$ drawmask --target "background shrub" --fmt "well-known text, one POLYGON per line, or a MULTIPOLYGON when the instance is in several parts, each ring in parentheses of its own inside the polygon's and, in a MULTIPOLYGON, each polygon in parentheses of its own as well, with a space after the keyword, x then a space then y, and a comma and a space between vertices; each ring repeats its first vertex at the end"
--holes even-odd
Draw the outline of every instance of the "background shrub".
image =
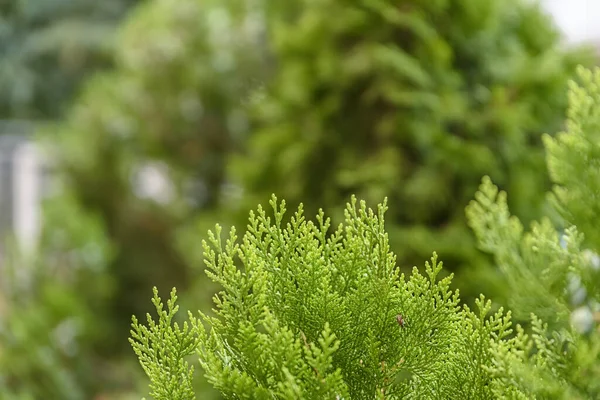
POLYGON ((290 2, 274 15, 281 21, 269 36, 277 67, 254 114, 256 127, 242 156, 236 158, 231 175, 243 187, 247 200, 241 208, 246 209, 276 193, 295 206, 302 200, 308 212, 314 212, 318 206, 334 213, 354 194, 374 204, 387 195, 393 207, 388 217, 390 240, 401 265, 420 265, 434 247, 452 270, 459 271, 459 285, 467 297, 477 296, 482 287, 488 293, 501 282, 478 251, 464 221, 464 208, 483 175, 489 175, 499 185, 510 192, 511 209, 526 222, 540 215, 549 184, 545 170, 540 135, 560 130, 566 106, 566 84, 578 63, 590 64, 590 52, 565 50, 557 29, 537 4, 516 0, 407 1, 400 4, 392 0, 342 2, 335 0, 290 2))

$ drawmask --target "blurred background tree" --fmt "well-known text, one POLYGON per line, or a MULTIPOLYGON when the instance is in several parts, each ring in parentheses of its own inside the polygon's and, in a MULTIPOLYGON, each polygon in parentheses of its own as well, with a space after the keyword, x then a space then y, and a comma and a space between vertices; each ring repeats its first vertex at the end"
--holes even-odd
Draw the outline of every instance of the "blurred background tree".
POLYGON ((278 67, 253 115, 256 128, 242 154, 232 165, 232 178, 244 189, 245 201, 238 204, 243 212, 254 204, 266 202, 272 191, 293 204, 303 201, 310 216, 318 206, 330 211, 340 209, 352 193, 374 205, 386 195, 394 209, 387 220, 393 246, 401 266, 421 265, 434 248, 446 264, 460 275, 456 280, 467 299, 482 292, 496 298, 502 294, 502 281, 475 246, 465 222, 464 209, 484 174, 511 192, 511 209, 526 222, 540 215, 549 186, 541 144, 541 134, 558 132, 565 115, 567 82, 578 64, 590 65, 595 59, 589 49, 565 49, 558 29, 537 3, 518 0, 393 1, 389 0, 346 2, 323 0, 294 2, 283 8, 277 28, 269 35, 278 67))
POLYGON ((127 337, 131 315, 146 312, 149 289, 156 284, 165 288, 176 286, 184 289, 197 272, 190 270, 179 251, 174 235, 194 208, 209 209, 215 204, 224 178, 225 157, 249 129, 243 111, 244 93, 250 90, 253 80, 261 75, 260 60, 248 7, 238 1, 163 0, 146 3, 135 10, 119 35, 114 71, 93 77, 64 122, 51 131, 47 138, 61 144, 55 153, 65 184, 84 208, 100 215, 117 250, 109 270, 117 285, 111 307, 121 330, 114 338, 127 337))
POLYGON ((0 6, 0 119, 54 119, 61 116, 83 79, 98 70, 111 66, 115 29, 130 7, 140 0, 2 0, 0 6))
MULTIPOLYGON (((89 337, 90 358, 98 355, 98 368, 121 361, 123 366, 117 374, 99 375, 94 378, 108 386, 132 388, 122 380, 135 377, 135 373, 127 369, 128 360, 135 361, 127 341, 132 313, 142 317, 149 309, 147 300, 152 286, 157 285, 164 291, 176 286, 183 291, 189 284, 198 284, 201 301, 210 299, 212 292, 198 275, 202 273, 200 268, 192 268, 193 255, 181 250, 177 232, 194 209, 211 211, 217 203, 225 177, 225 155, 243 141, 249 127, 243 109, 251 91, 268 71, 264 66, 266 58, 260 50, 263 30, 255 6, 238 1, 161 0, 148 2, 137 7, 117 34, 113 69, 90 78, 64 121, 46 128, 41 136, 54 161, 63 191, 53 202, 73 202, 83 214, 98 217, 113 253, 96 278, 88 276, 82 278, 77 292, 88 309, 99 307, 101 312, 94 312, 94 324, 101 326, 102 337, 89 337), (101 277, 107 278, 108 288, 106 292, 91 290, 101 277)), ((61 208, 52 220, 45 220, 49 243, 61 235, 61 218, 72 218, 67 208, 61 208)), ((42 255, 54 247, 43 243, 42 255)), ((205 389, 202 397, 208 399, 214 394, 205 389)), ((197 240, 191 247, 200 247, 197 240)))
POLYGON ((131 388, 133 383, 118 379, 122 368, 103 357, 111 327, 107 325, 107 300, 111 295, 113 283, 111 276, 105 273, 107 264, 111 261, 114 251, 104 229, 102 220, 83 209, 66 193, 61 197, 48 201, 44 208, 46 226, 41 239, 41 250, 36 256, 19 251, 20 246, 11 246, 12 251, 3 255, 0 285, 1 300, 4 306, 0 313, 0 390, 3 399, 38 399, 42 398, 79 400, 92 398, 94 393, 109 392, 119 386, 131 388))
MULTIPOLYGON (((101 345, 106 341, 107 301, 111 295, 111 277, 105 273, 111 254, 102 221, 82 207, 65 191, 61 197, 53 200, 44 207, 45 228, 40 243, 40 252, 35 255, 20 253, 18 244, 2 236, 3 251, 0 258, 0 397, 4 399, 89 399, 98 391, 110 392, 118 386, 131 387, 132 383, 122 374, 119 365, 106 363, 101 345)), ((11 121, 20 120, 25 126, 41 125, 61 118, 86 78, 113 65, 115 34, 121 21, 138 0, 0 0, 0 119, 11 121)), ((9 167, 10 159, 2 158, 0 168, 9 167)))

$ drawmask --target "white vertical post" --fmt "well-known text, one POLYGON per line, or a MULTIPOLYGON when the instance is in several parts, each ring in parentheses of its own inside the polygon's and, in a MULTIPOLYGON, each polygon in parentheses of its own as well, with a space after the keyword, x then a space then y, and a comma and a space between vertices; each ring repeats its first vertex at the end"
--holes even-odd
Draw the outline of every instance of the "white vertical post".
POLYGON ((28 253, 32 252, 36 247, 40 230, 40 209, 41 205, 40 198, 41 179, 40 172, 40 155, 34 143, 26 142, 16 149, 13 160, 13 186, 13 226, 16 238, 23 252, 28 253))

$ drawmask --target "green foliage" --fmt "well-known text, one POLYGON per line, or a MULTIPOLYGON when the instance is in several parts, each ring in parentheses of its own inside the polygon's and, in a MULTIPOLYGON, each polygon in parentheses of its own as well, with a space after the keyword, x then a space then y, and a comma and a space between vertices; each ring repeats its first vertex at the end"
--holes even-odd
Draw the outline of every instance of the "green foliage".
MULTIPOLYGON (((245 188, 247 201, 238 207, 243 210, 265 200, 273 191, 295 205, 302 200, 312 213, 317 205, 334 214, 352 193, 373 203, 385 196, 396 206, 388 217, 390 239, 401 264, 413 265, 429 255, 433 242, 452 270, 469 264, 472 268, 460 278, 471 281, 478 289, 491 280, 485 259, 476 251, 462 212, 483 175, 489 175, 511 194, 511 205, 517 214, 528 220, 539 216, 549 182, 543 172, 542 133, 558 131, 566 108, 566 83, 578 63, 590 63, 589 53, 562 49, 558 30, 534 3, 518 0, 402 1, 402 5, 390 0, 342 2, 337 0, 295 1, 271 13, 269 37, 277 68, 265 87, 263 99, 257 103, 254 121, 257 128, 249 140, 248 148, 232 167, 232 176, 245 188)), ((478 293, 463 281, 471 296, 478 293)), ((333 215, 336 222, 343 218, 339 212, 333 215)))
POLYGON ((157 399, 164 399, 177 400, 194 398, 193 385, 193 368, 189 367, 184 357, 193 354, 199 344, 199 340, 193 333, 198 330, 194 319, 190 317, 192 324, 192 329, 188 329, 188 324, 184 321, 183 330, 179 328, 176 322, 172 325, 173 318, 179 309, 175 304, 177 297, 174 288, 171 294, 167 311, 163 310, 163 304, 158 296, 158 292, 155 287, 153 301, 159 316, 159 323, 155 324, 148 314, 148 327, 140 325, 134 316, 133 323, 132 337, 130 341, 147 375, 153 377, 153 381, 150 387, 152 396, 157 399))
MULTIPOLYGON (((600 367, 600 331, 596 328, 590 331, 589 323, 594 321, 583 321, 583 332, 578 332, 581 322, 573 319, 575 315, 573 300, 572 282, 582 283, 581 277, 589 277, 593 273, 594 279, 584 279, 587 283, 597 281, 599 274, 591 268, 590 261, 581 247, 583 237, 574 226, 567 229, 562 244, 558 233, 547 218, 541 223, 533 222, 530 232, 524 233, 522 223, 514 216, 510 215, 506 202, 506 193, 501 193, 486 176, 474 201, 467 208, 468 219, 477 236, 481 249, 494 255, 494 259, 506 277, 510 293, 509 304, 517 319, 526 320, 533 312, 531 340, 522 330, 517 330, 517 336, 506 342, 492 345, 492 353, 498 362, 487 370, 497 379, 494 384, 494 393, 501 398, 590 399, 600 395, 600 387, 591 373, 597 372, 600 367), (543 316, 551 325, 550 329, 535 314, 543 316), (592 335, 583 337, 581 333, 592 335)), ((591 295, 586 301, 589 306, 596 307, 599 297, 591 295)))
POLYGON ((44 251, 33 258, 19 252, 17 246, 12 246, 12 251, 3 259, 0 286, 0 303, 4 303, 0 313, 0 390, 3 399, 33 399, 50 398, 70 400, 80 400, 92 398, 98 391, 110 389, 104 386, 107 374, 96 372, 101 367, 105 367, 98 356, 101 342, 110 347, 111 328, 102 323, 104 310, 101 300, 111 294, 110 278, 104 273, 112 251, 102 231, 102 224, 95 218, 85 213, 72 201, 60 201, 46 205, 46 217, 53 228, 44 232, 42 240, 44 251), (60 221, 60 228, 56 217, 63 218, 63 208, 69 209, 70 219, 60 221))
MULTIPOLYGON (((539 152, 526 146, 540 130, 553 128, 560 119, 564 79, 581 56, 557 50, 557 33, 535 8, 517 7, 497 1, 460 1, 456 8, 444 2, 413 4, 400 16, 381 9, 388 3, 343 5, 332 1, 272 3, 238 1, 156 0, 138 6, 117 35, 113 71, 93 76, 63 123, 49 130, 52 142, 61 144, 57 156, 66 186, 72 187, 77 203, 101 217, 116 252, 108 269, 115 278, 115 296, 109 300, 114 321, 124 333, 128 328, 129 315, 146 313, 145 293, 156 283, 162 293, 176 285, 182 294, 197 275, 189 266, 196 250, 180 249, 187 238, 179 235, 199 209, 202 227, 218 219, 228 225, 230 209, 260 202, 269 193, 278 192, 294 204, 305 198, 306 204, 335 209, 353 192, 374 203, 387 194, 397 207, 389 217, 392 246, 403 264, 421 263, 434 243, 452 267, 482 259, 466 233, 460 208, 475 189, 477 178, 489 172, 511 188, 543 187, 543 179, 529 179, 540 159, 539 152), (148 171, 165 183, 151 195, 139 189, 140 178, 148 171), (226 182, 239 180, 248 195, 245 202, 223 194, 226 182), (237 150, 248 155, 248 161, 237 166, 244 176, 226 170, 229 155, 237 150), (340 15, 335 24, 329 22, 330 11, 340 15)), ((538 202, 532 189, 516 200, 524 210, 538 202)), ((464 276, 474 282, 484 278, 484 260, 478 272, 464 276)))
MULTIPOLYGON (((414 3, 400 14, 386 12, 387 2, 343 4, 335 1, 270 3, 241 1, 159 0, 139 5, 117 35, 113 71, 95 76, 86 86, 64 123, 50 130, 50 140, 61 145, 57 160, 80 205, 102 217, 117 253, 110 266, 117 286, 112 308, 124 332, 131 314, 146 313, 145 292, 158 281, 161 292, 177 286, 182 294, 196 275, 189 267, 193 250, 181 250, 181 230, 199 209, 202 229, 218 220, 225 224, 240 222, 229 217, 233 208, 244 211, 276 191, 294 204, 302 200, 310 207, 319 204, 334 213, 353 192, 373 203, 387 195, 394 204, 400 204, 389 217, 392 246, 402 264, 414 265, 427 257, 433 242, 451 268, 469 263, 481 266, 463 277, 465 288, 474 288, 466 281, 492 285, 494 280, 466 230, 462 210, 482 174, 488 173, 512 190, 519 215, 531 217, 538 208, 545 179, 535 172, 543 159, 534 144, 540 131, 555 129, 562 117, 564 85, 573 65, 583 59, 578 53, 558 50, 558 33, 537 9, 510 2, 473 0, 456 2, 414 3), (159 174, 165 183, 154 196, 139 192, 138 178, 149 169, 159 174), (226 182, 240 183, 247 195, 244 201, 222 193, 226 182), (230 171, 226 170, 231 153, 238 150, 248 157, 230 171), (332 11, 338 16, 334 25, 328 17, 332 11)), ((342 217, 340 212, 332 218, 338 223, 342 217)), ((467 295, 474 298, 478 293, 471 289, 467 295)))
POLYGON ((533 222, 531 232, 523 233, 524 229, 518 218, 510 214, 507 204, 506 192, 499 192, 487 176, 483 181, 475 200, 467 209, 467 217, 479 241, 480 248, 486 252, 494 254, 496 264, 506 276, 511 292, 509 299, 511 307, 520 319, 527 319, 532 311, 546 320, 564 320, 569 313, 570 294, 566 290, 569 273, 575 272, 577 267, 584 265, 581 250, 582 235, 573 227, 567 230, 564 238, 566 246, 561 245, 561 238, 549 219, 544 219, 541 223, 533 222), (514 290, 523 284, 528 290, 514 290))
MULTIPOLYGON (((79 348, 82 344, 81 330, 84 323, 90 324, 91 317, 82 305, 78 294, 67 285, 61 284, 54 277, 39 273, 35 276, 43 282, 30 289, 33 293, 18 291, 20 298, 10 298, 6 305, 8 309, 0 318, 1 323, 0 336, 0 389, 3 394, 3 398, 12 399, 62 398, 68 400, 78 400, 86 397, 86 390, 95 383, 89 381, 93 374, 89 365, 80 353, 87 350, 79 348)), ((18 267, 23 270, 27 265, 21 262, 18 267)), ((14 285, 15 280, 8 280, 14 285)))
POLYGON ((600 156, 597 128, 600 123, 600 70, 590 71, 582 68, 579 72, 580 83, 571 82, 569 97, 570 101, 566 130, 555 137, 546 136, 544 140, 547 147, 550 174, 554 184, 553 203, 567 227, 561 235, 548 219, 532 223, 530 232, 525 232, 522 223, 508 211, 506 192, 500 192, 488 177, 484 179, 476 198, 467 208, 467 216, 482 249, 492 254, 506 277, 511 295, 508 302, 519 318, 532 311, 548 321, 550 328, 537 317, 532 320, 532 337, 537 352, 529 359, 530 347, 520 342, 525 335, 521 333, 514 339, 516 348, 508 346, 495 346, 493 351, 503 362, 494 366, 490 373, 506 375, 496 390, 517 398, 552 398, 587 399, 600 397, 600 386, 597 381, 597 374, 600 369, 600 292, 597 285, 600 281, 598 227, 593 223, 597 218, 597 196, 600 156), (507 383, 516 382, 516 388, 508 388, 507 383), (567 347, 573 351, 564 352, 567 347))
POLYGON ((416 267, 408 277, 396 265, 384 225, 385 202, 374 211, 353 199, 345 210, 345 222, 328 235, 331 221, 321 211, 314 222, 305 220, 301 206, 288 221, 285 217, 285 202, 278 203, 274 197, 271 202, 274 212, 273 218, 261 208, 251 213, 247 231, 240 242, 233 228, 227 239, 223 239, 219 225, 203 244, 208 276, 222 287, 215 296, 213 316, 200 312, 200 319, 188 314, 190 325, 170 324, 177 310, 173 291, 166 311, 155 290, 154 303, 158 312, 158 323, 148 315, 148 327, 141 326, 134 317, 131 343, 151 381, 151 392, 157 400, 196 398, 189 390, 192 375, 184 358, 195 348, 207 379, 227 398, 266 399, 324 399, 404 398, 427 399, 450 398, 493 399, 507 389, 516 393, 521 388, 511 380, 512 369, 502 369, 515 358, 535 363, 552 371, 561 365, 564 348, 544 339, 544 327, 537 322, 531 339, 524 335, 520 326, 516 337, 512 337, 510 314, 499 310, 490 317, 491 301, 479 298, 476 312, 460 306, 458 292, 450 289, 451 277, 438 279, 442 267, 435 254, 422 275, 416 267), (529 357, 534 346, 538 352, 529 357))
POLYGON ((22 1, 3 1, 0 5, 0 53, 2 57, 0 61, 0 118, 9 119, 55 119, 63 113, 83 79, 98 70, 109 66, 112 62, 113 36, 117 25, 126 12, 138 0, 36 0, 22 1))
POLYGON ((49 141, 60 143, 57 159, 66 186, 72 188, 77 201, 83 208, 99 215, 105 223, 108 235, 117 252, 108 269, 115 278, 115 295, 111 300, 111 313, 123 334, 127 331, 131 314, 142 315, 148 310, 145 300, 147 291, 159 281, 159 290, 177 286, 183 291, 194 275, 174 238, 195 207, 209 207, 217 201, 224 176, 224 155, 246 134, 247 126, 241 108, 247 99, 244 95, 254 84, 252 80, 263 72, 257 65, 262 56, 255 50, 260 31, 251 19, 253 6, 234 1, 163 0, 144 3, 133 11, 118 36, 114 70, 94 77, 86 86, 65 122, 50 130, 49 141), (139 183, 148 172, 164 183, 153 193, 145 193, 139 183), (192 192, 189 184, 205 185, 205 194, 192 192))
MULTIPOLYGON (((42 138, 57 164, 62 191, 44 211, 45 236, 36 260, 40 281, 27 305, 10 301, 6 326, 27 325, 27 334, 4 348, 0 343, 0 362, 10 387, 0 387, 0 398, 13 392, 35 398, 89 399, 99 395, 119 399, 118 391, 132 389, 136 381, 127 361, 135 358, 121 352, 128 344, 121 339, 128 330, 131 313, 141 315, 148 310, 145 300, 147 291, 157 282, 162 289, 176 285, 182 289, 191 281, 202 293, 207 292, 205 281, 195 282, 187 265, 188 254, 177 247, 176 231, 185 221, 191 208, 204 204, 201 193, 192 193, 192 205, 186 202, 189 181, 204 180, 209 189, 209 205, 222 183, 223 153, 246 133, 245 121, 238 108, 248 99, 241 94, 254 84, 252 78, 261 75, 251 64, 261 55, 255 50, 256 25, 246 17, 253 12, 250 5, 230 14, 234 7, 223 1, 147 1, 129 14, 127 21, 114 38, 94 36, 99 41, 91 43, 89 37, 72 33, 72 45, 102 45, 102 55, 109 56, 113 71, 94 75, 86 84, 79 98, 65 120, 47 129, 42 138), (44 316, 53 312, 50 301, 39 287, 51 286, 79 307, 72 312, 78 327, 86 331, 75 342, 81 351, 67 359, 47 335, 63 320, 44 316), (139 173, 148 167, 167 176, 167 188, 154 197, 139 192, 139 173), (37 378, 48 365, 37 361, 36 348, 47 349, 56 362, 44 380, 37 378), (36 325, 29 322, 29 309, 45 321, 36 325), (54 380, 54 374, 67 377, 54 380)), ((105 13, 119 14, 118 1, 80 1, 54 3, 20 2, 10 5, 17 13, 24 7, 40 16, 84 13, 89 19, 87 33, 98 33, 92 20, 112 26, 113 22, 105 13)), ((52 108, 10 101, 12 116, 33 117, 28 107, 34 107, 48 117, 58 113, 59 100, 53 98, 52 108)), ((199 381, 195 388, 204 399, 215 398, 199 381)), ((52 88, 56 95, 66 95, 69 90, 52 88)), ((58 26, 62 18, 42 22, 58 26)), ((15 298, 25 295, 16 289, 15 298)))
POLYGON ((579 72, 580 84, 571 83, 570 92, 570 105, 566 127, 566 131, 561 133, 555 139, 549 136, 543 137, 548 153, 548 166, 551 178, 554 184, 555 204, 561 214, 569 224, 576 225, 581 232, 585 235, 587 243, 596 250, 600 248, 600 231, 595 223, 600 216, 600 205, 596 200, 597 194, 600 190, 600 148, 599 144, 600 136, 600 74, 598 70, 592 71, 581 68, 579 72))

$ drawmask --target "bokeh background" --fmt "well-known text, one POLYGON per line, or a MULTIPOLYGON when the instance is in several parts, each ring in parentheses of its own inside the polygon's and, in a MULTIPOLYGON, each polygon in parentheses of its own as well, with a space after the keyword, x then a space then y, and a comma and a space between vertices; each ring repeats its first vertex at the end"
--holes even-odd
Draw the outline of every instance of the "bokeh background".
MULTIPOLYGON (((490 259, 476 249, 473 235, 465 225, 464 209, 485 174, 510 193, 511 209, 526 222, 547 211, 545 193, 549 186, 540 137, 561 131, 566 107, 566 87, 577 65, 597 65, 600 42, 600 4, 594 0, 289 0, 285 2, 250 0, 7 0, 0 2, 0 399, 136 399, 145 393, 146 381, 127 342, 131 316, 151 312, 151 288, 157 285, 164 295, 175 285, 180 291, 182 309, 209 309, 214 288, 204 276, 200 241, 215 223, 243 229, 249 210, 266 203, 273 192, 294 208, 302 201, 309 216, 322 208, 338 222, 345 202, 354 194, 374 205, 388 197, 387 228, 401 268, 420 266, 436 250, 467 304, 482 291, 502 306, 510 294, 490 259)), ((199 399, 219 399, 198 373, 199 399)))

